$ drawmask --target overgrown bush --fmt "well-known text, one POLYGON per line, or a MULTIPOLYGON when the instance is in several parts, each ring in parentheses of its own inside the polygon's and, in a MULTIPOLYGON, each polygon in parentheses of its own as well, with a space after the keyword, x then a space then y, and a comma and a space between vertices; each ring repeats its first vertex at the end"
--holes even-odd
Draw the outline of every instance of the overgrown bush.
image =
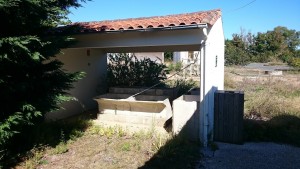
POLYGON ((196 82, 191 79, 177 79, 175 80, 171 80, 166 83, 166 86, 173 88, 177 88, 178 89, 177 94, 177 96, 180 96, 187 93, 187 92, 193 88, 198 87, 196 83, 196 82))
POLYGON ((166 79, 166 75, 165 70, 166 66, 162 64, 155 62, 148 58, 141 59, 137 59, 137 57, 133 55, 130 55, 126 53, 119 53, 117 54, 111 54, 108 56, 109 62, 107 72, 107 78, 108 86, 139 86, 148 87, 158 83, 166 79))

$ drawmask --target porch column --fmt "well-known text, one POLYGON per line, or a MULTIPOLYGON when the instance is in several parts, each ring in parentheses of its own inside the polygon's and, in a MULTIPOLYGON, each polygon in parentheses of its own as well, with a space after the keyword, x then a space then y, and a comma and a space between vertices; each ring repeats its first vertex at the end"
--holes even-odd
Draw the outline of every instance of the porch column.
POLYGON ((200 135, 200 141, 202 142, 203 146, 207 146, 208 139, 207 134, 208 119, 207 121, 208 116, 206 106, 205 94, 206 96, 205 88, 205 84, 206 68, 205 64, 206 60, 206 41, 202 41, 200 48, 200 88, 200 106, 199 110, 200 116, 199 122, 200 120, 200 131, 199 129, 200 135))

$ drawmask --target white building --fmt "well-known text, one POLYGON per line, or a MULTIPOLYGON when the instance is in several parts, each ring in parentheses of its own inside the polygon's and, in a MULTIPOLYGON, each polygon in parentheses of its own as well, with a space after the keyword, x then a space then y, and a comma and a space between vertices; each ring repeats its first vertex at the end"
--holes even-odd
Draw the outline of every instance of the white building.
POLYGON ((182 62, 184 64, 188 64, 192 62, 194 63, 195 62, 196 64, 200 64, 200 51, 182 51, 178 52, 173 52, 173 61, 174 63, 178 62, 182 62))
POLYGON ((64 55, 59 55, 58 58, 65 63, 65 69, 72 72, 77 71, 82 71, 86 72, 86 77, 75 84, 75 88, 69 92, 78 99, 77 100, 64 104, 65 110, 48 114, 48 118, 62 118, 76 114, 86 110, 96 108, 97 104, 92 98, 97 95, 97 89, 102 82, 101 77, 106 74, 107 58, 107 53, 116 53, 125 52, 129 53, 150 52, 183 51, 197 51, 201 68, 200 83, 200 112, 195 112, 200 114, 200 138, 203 143, 207 143, 209 135, 212 135, 213 127, 214 93, 217 89, 222 90, 224 85, 224 38, 222 24, 221 11, 218 9, 207 11, 183 14, 153 17, 107 21, 76 23, 81 28, 78 32, 74 32, 73 37, 77 39, 78 43, 71 47, 63 50, 64 55))

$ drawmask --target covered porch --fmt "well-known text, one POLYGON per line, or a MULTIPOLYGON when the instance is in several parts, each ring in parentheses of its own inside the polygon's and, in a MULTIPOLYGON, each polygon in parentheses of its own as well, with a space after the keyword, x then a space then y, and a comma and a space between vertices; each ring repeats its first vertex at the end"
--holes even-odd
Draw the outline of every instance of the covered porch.
POLYGON ((89 110, 97 107, 97 103, 92 99, 98 95, 97 91, 102 84, 106 82, 101 78, 106 74, 107 64, 107 53, 150 52, 185 51, 199 51, 200 55, 200 80, 199 107, 195 113, 199 114, 199 138, 204 145, 208 140, 212 138, 213 124, 214 92, 223 89, 224 81, 224 38, 222 26, 221 14, 220 10, 213 10, 188 14, 171 15, 158 18, 156 17, 111 21, 107 21, 91 23, 78 23, 82 29, 79 32, 75 32, 73 36, 79 42, 69 48, 63 50, 63 55, 56 56, 65 64, 65 69, 72 72, 77 71, 82 71, 86 72, 86 77, 76 83, 74 88, 70 92, 77 99, 62 106, 66 109, 48 114, 48 118, 62 118, 89 110))

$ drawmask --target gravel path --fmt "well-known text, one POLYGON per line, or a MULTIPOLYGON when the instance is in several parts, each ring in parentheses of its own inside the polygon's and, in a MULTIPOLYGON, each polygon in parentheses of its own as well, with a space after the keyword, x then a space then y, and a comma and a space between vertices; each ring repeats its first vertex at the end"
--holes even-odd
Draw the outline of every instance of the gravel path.
POLYGON ((300 148, 295 147, 287 145, 271 143, 246 143, 242 145, 229 144, 217 142, 219 150, 215 151, 214 156, 212 151, 207 150, 203 150, 204 156, 203 160, 200 164, 199 169, 300 169, 300 148))

